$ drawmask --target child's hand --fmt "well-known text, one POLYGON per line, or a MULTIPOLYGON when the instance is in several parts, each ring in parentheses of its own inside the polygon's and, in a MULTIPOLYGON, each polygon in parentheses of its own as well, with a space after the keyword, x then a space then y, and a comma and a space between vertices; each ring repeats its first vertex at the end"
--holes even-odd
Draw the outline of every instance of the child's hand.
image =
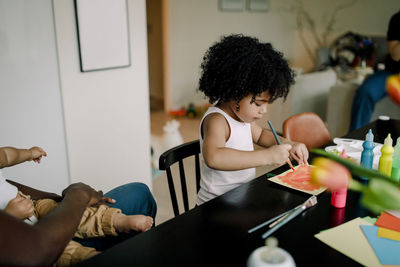
POLYGON ((290 152, 290 156, 300 164, 307 164, 309 155, 309 153, 305 144, 301 143, 294 142, 292 145, 292 149, 288 152, 290 152))
POLYGON ((288 160, 290 155, 289 152, 292 148, 293 147, 289 144, 284 144, 280 145, 274 145, 267 149, 265 150, 269 152, 268 158, 269 157, 271 161, 270 164, 278 164, 280 165, 286 163, 288 160))
POLYGON ((42 148, 38 147, 33 147, 28 150, 31 152, 32 156, 32 160, 37 163, 40 163, 42 156, 47 156, 47 154, 42 148))
POLYGON ((19 196, 17 196, 17 197, 9 201, 9 202, 5 208, 4 211, 13 216, 19 219, 23 219, 28 218, 33 215, 34 211, 34 207, 31 200, 23 198, 19 196))

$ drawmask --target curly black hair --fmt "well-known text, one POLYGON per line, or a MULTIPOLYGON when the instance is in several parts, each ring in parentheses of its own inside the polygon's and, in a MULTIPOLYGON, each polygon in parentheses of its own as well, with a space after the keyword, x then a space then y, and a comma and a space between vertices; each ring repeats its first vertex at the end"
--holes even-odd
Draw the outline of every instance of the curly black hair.
POLYGON ((266 91, 270 94, 269 104, 280 97, 286 97, 289 92, 290 85, 294 83, 294 74, 288 65, 287 61, 283 58, 283 54, 273 49, 271 43, 260 43, 257 38, 245 36, 241 34, 235 35, 224 36, 221 40, 210 47, 204 56, 201 66, 201 77, 199 81, 199 89, 208 97, 211 104, 224 102, 232 100, 238 101, 250 94, 253 94, 253 101, 256 96, 266 91))

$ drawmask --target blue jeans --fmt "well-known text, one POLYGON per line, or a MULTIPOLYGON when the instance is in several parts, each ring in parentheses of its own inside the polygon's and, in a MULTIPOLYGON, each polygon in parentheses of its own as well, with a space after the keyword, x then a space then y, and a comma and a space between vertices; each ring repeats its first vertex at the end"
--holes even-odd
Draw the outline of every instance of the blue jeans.
POLYGON ((371 119, 374 108, 376 103, 387 95, 386 90, 386 81, 388 77, 392 74, 387 71, 379 71, 366 78, 362 85, 357 89, 356 94, 354 98, 351 113, 351 121, 349 131, 355 130, 369 123, 371 119))
MULTIPOLYGON (((156 203, 148 187, 142 183, 130 183, 118 187, 106 193, 105 196, 110 197, 116 200, 116 204, 109 204, 110 207, 119 208, 124 214, 129 215, 141 214, 153 217, 155 219, 157 208, 156 203)), ((137 232, 133 232, 129 234, 121 234, 118 236, 109 236, 102 238, 92 238, 84 239, 74 238, 74 240, 85 246, 92 247, 100 251, 104 250, 133 236, 139 233, 137 232)))

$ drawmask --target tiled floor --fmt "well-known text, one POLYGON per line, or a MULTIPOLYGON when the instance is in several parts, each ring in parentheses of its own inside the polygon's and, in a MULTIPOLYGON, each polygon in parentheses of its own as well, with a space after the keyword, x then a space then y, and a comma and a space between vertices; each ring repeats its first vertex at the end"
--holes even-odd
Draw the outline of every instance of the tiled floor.
MULTIPOLYGON (((155 174, 153 178, 153 194, 157 202, 158 209, 156 219, 156 224, 158 225, 174 217, 167 182, 166 173, 158 171, 155 174)), ((186 117, 179 118, 174 118, 181 124, 179 129, 184 142, 192 141, 199 138, 199 128, 200 118, 191 119, 186 117)), ((184 160, 186 178, 188 181, 187 188, 188 186, 189 207, 194 207, 197 193, 195 188, 194 175, 194 157, 192 157, 184 160)), ((151 114, 151 131, 153 138, 160 138, 163 134, 163 127, 168 120, 175 119, 160 111, 153 111, 151 114)), ((179 187, 180 189, 178 166, 173 166, 172 171, 173 177, 179 178, 174 182, 179 200, 180 196, 179 187)), ((263 174, 277 167, 278 166, 265 166, 256 168, 256 176, 263 174)), ((181 206, 183 204, 177 203, 181 206)))

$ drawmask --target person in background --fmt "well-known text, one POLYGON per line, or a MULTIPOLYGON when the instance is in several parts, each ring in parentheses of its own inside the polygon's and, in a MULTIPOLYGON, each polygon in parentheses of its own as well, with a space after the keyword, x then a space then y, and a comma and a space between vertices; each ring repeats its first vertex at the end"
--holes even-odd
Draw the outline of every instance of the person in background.
POLYGON ((281 137, 282 145, 276 145, 276 141, 271 131, 262 128, 255 123, 267 112, 267 105, 280 97, 286 97, 290 86, 294 81, 293 74, 282 54, 274 50, 270 43, 261 43, 258 39, 241 35, 232 35, 224 37, 208 49, 201 64, 202 72, 198 88, 209 98, 209 102, 216 105, 209 108, 202 118, 200 125, 201 162, 201 187, 198 193, 197 204, 201 204, 238 186, 255 178, 255 166, 283 164, 292 158, 302 164, 306 164, 308 157, 308 151, 304 144, 290 141, 281 137), (254 150, 254 143, 260 145, 264 149, 254 150))
POLYGON ((366 78, 362 85, 357 90, 353 102, 351 113, 351 120, 349 128, 349 132, 355 130, 370 122, 374 108, 376 103, 387 95, 386 88, 386 79, 392 74, 400 72, 400 11, 391 17, 388 28, 387 35, 387 42, 389 54, 387 56, 385 62, 385 70, 378 71, 366 78))
MULTIPOLYGON (((81 183, 71 185, 63 191, 62 196, 37 190, 5 179, 0 172, 0 220, 1 232, 0 244, 5 248, 0 254, 0 263, 10 265, 25 265, 34 263, 34 265, 50 265, 46 263, 54 263, 58 266, 67 266, 100 253, 95 248, 83 246, 75 241, 70 241, 73 235, 83 238, 90 237, 104 237, 97 240, 105 248, 115 244, 116 240, 107 240, 106 234, 117 236, 121 233, 135 234, 147 230, 153 225, 156 209, 155 201, 145 185, 138 183, 134 183, 119 187, 110 192, 117 200, 103 195, 101 191, 96 191, 88 186, 81 183), (137 203, 119 203, 124 209, 136 214, 144 213, 150 216, 132 214, 127 216, 122 213, 120 209, 107 207, 106 202, 117 207, 121 198, 120 192, 125 193, 129 192, 135 195, 137 203), (13 220, 23 219, 34 226, 27 227, 13 220), (20 250, 17 246, 22 243, 20 250), (39 246, 32 250, 35 245, 39 246), (70 195, 75 196, 70 199, 70 195), (36 249, 40 247, 42 251, 36 249), (49 231, 44 230, 48 227, 49 231)), ((39 164, 42 157, 48 155, 40 147, 34 147, 27 149, 18 149, 11 147, 0 147, 0 169, 24 162, 33 160, 39 164)), ((120 241, 132 235, 127 234, 119 239, 120 241)))

